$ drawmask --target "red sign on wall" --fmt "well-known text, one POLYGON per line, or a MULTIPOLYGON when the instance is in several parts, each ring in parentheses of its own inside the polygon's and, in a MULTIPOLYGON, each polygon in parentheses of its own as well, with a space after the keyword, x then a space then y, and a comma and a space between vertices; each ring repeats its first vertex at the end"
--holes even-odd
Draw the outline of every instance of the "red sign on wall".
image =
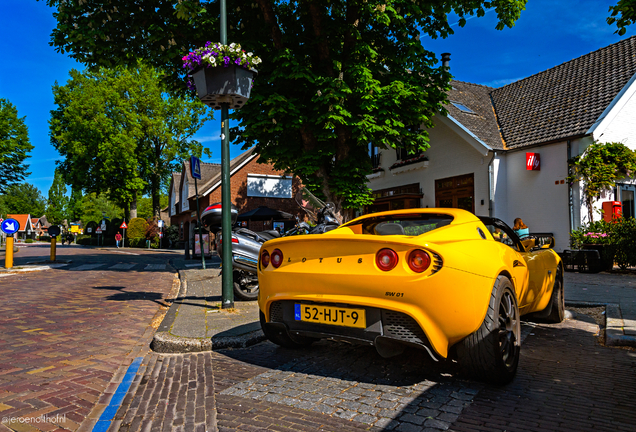
POLYGON ((526 153, 526 169, 529 170, 540 170, 540 154, 538 153, 526 153))

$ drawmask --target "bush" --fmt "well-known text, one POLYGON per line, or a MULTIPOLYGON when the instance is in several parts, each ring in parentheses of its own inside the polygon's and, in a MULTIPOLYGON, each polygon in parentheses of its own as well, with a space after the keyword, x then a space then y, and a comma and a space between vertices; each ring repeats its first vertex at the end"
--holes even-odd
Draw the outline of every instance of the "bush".
POLYGON ((43 236, 39 236, 38 239, 39 241, 48 242, 49 242, 50 244, 51 240, 50 236, 46 235, 41 235, 43 236))
POLYGON ((591 247, 585 245, 601 245, 600 252, 601 250, 601 259, 605 268, 611 268, 615 262, 622 269, 629 267, 636 267, 636 220, 633 218, 620 218, 610 222, 601 221, 593 222, 576 230, 571 233, 572 243, 573 247, 579 249, 583 249, 591 247))
POLYGON ((178 243, 180 239, 179 236, 179 229, 178 225, 170 225, 165 231, 165 236, 167 237, 168 243, 172 247, 177 247, 177 243, 178 243))
POLYGON ((35 241, 31 239, 27 239, 26 238, 25 243, 32 243, 35 241))
POLYGON ((146 230, 148 226, 148 224, 146 220, 142 218, 134 218, 128 223, 128 227, 126 237, 132 239, 136 239, 140 238, 145 239, 146 230))

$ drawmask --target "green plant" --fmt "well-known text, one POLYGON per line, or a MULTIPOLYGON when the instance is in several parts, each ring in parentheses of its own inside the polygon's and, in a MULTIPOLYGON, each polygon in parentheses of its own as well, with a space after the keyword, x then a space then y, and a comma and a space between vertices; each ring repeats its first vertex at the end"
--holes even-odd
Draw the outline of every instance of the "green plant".
POLYGON ((32 243, 35 242, 31 239, 27 239, 26 238, 25 243, 32 243))
POLYGON ((599 198, 601 193, 614 187, 617 180, 630 177, 632 172, 636 171, 636 153, 621 143, 601 143, 595 142, 586 149, 582 155, 570 159, 570 174, 568 178, 568 182, 583 181, 583 195, 588 211, 589 222, 593 222, 593 202, 599 198))
POLYGON ((134 239, 141 238, 145 239, 145 235, 148 224, 146 220, 142 218, 132 218, 128 224, 128 229, 126 235, 127 238, 134 239))
POLYGON ((611 268, 615 262, 622 269, 629 267, 636 267, 636 220, 633 218, 621 218, 610 222, 601 221, 593 222, 579 228, 571 233, 572 246, 577 249, 593 248, 599 250, 605 268, 611 268))
POLYGON ((179 229, 178 225, 170 225, 166 230, 165 234, 168 240, 169 244, 173 245, 172 246, 176 245, 179 240, 179 229))

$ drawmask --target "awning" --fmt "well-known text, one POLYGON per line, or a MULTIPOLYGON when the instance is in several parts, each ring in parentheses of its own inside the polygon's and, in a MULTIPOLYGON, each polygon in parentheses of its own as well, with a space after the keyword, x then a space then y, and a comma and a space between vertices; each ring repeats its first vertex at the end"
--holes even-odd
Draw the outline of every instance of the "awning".
POLYGON ((277 210, 265 206, 261 206, 245 213, 238 215, 238 221, 244 221, 248 220, 253 221, 262 221, 274 219, 294 219, 293 215, 289 213, 277 210))

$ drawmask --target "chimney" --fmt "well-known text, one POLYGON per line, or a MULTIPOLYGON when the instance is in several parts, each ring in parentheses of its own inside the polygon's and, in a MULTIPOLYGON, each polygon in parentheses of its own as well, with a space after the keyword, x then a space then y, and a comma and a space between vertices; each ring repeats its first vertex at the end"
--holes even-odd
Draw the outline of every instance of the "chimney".
POLYGON ((442 67, 446 69, 447 70, 449 70, 450 55, 452 54, 448 53, 442 53, 441 55, 442 63, 442 67))

